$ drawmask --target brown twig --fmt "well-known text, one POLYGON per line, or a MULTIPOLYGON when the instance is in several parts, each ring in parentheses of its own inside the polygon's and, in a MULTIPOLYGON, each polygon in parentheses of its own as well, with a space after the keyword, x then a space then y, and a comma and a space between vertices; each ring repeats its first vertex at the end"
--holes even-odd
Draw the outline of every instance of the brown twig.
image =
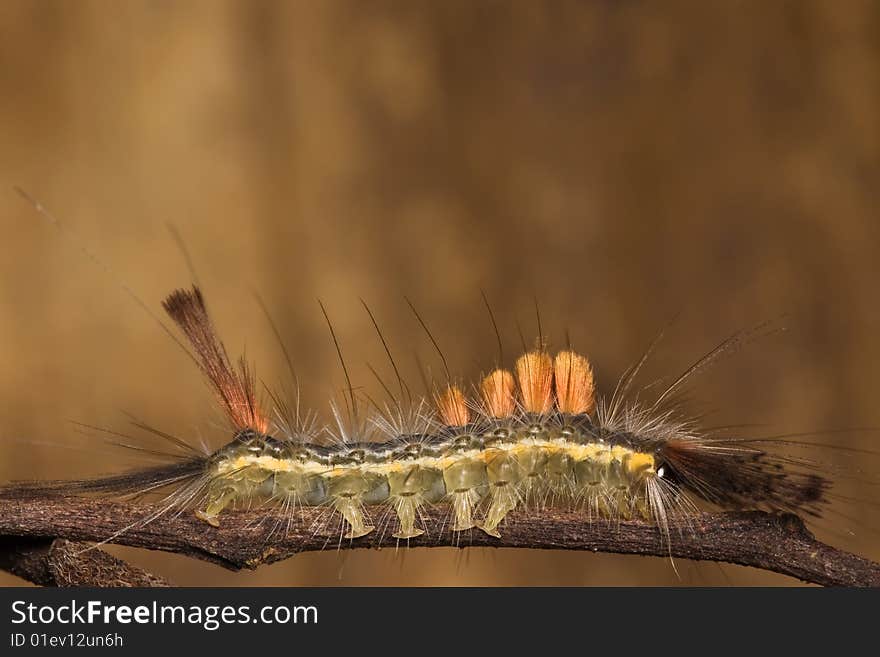
POLYGON ((28 581, 45 586, 70 587, 166 587, 171 585, 165 579, 131 565, 98 549, 89 549, 92 544, 75 542, 60 538, 32 538, 17 536, 0 536, 0 567, 28 581))
MULTIPOLYGON (((442 508, 427 509, 423 517, 429 532, 408 542, 410 547, 470 546, 584 550, 728 562, 785 574, 815 584, 837 586, 880 586, 880 564, 821 543, 808 531, 800 517, 759 512, 703 513, 671 524, 671 541, 665 544, 656 526, 640 521, 585 523, 582 514, 554 509, 540 514, 512 513, 502 530, 502 539, 493 538, 477 530, 456 535, 444 527, 449 512, 442 508)), ((243 512, 223 514, 221 527, 214 528, 188 514, 161 517, 143 526, 136 519, 148 517, 153 507, 102 500, 77 498, 0 499, 0 548, 5 553, 31 539, 65 538, 76 541, 104 541, 134 522, 130 528, 112 539, 114 543, 178 553, 238 570, 280 561, 299 552, 341 548, 394 547, 404 543, 379 530, 361 539, 350 541, 331 533, 314 532, 325 509, 305 509, 291 521, 269 512, 258 515, 243 512)), ((36 576, 32 581, 54 583, 36 576)), ((96 553, 77 551, 78 556, 96 553)))

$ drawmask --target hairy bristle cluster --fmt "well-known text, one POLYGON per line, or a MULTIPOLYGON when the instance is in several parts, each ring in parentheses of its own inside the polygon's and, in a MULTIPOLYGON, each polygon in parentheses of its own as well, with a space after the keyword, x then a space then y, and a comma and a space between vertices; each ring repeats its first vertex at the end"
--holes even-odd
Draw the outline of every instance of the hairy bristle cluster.
POLYGON ((465 396, 459 387, 450 385, 438 395, 437 400, 438 409, 442 422, 449 426, 464 426, 468 424, 469 418, 468 402, 465 396))
POLYGON ((224 345, 218 338, 213 324, 207 311, 202 293, 195 285, 191 290, 176 290, 164 300, 163 307, 185 335, 194 351, 197 363, 218 396, 222 406, 235 428, 240 430, 254 428, 264 432, 268 430, 268 421, 261 411, 255 394, 254 377, 245 360, 241 358, 237 372, 231 364, 224 345))
POLYGON ((487 414, 493 418, 501 418, 512 416, 516 409, 516 384, 513 375, 506 370, 496 369, 483 379, 481 383, 481 394, 487 414))
POLYGON ((593 374, 589 361, 584 357, 572 351, 562 351, 554 358, 554 378, 557 403, 560 412, 571 414, 583 414, 592 412, 595 405, 593 374))
POLYGON ((542 350, 535 350, 522 355, 516 362, 516 372, 521 394, 523 407, 526 412, 538 414, 546 414, 552 408, 553 400, 553 369, 551 356, 542 350))

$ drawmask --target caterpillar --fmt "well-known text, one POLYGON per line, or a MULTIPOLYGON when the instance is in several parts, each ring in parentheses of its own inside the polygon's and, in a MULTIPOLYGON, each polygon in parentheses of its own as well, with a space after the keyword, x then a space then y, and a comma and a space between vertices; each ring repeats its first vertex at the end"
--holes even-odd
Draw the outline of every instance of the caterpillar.
POLYGON ((734 335, 695 363, 650 403, 629 396, 633 381, 651 351, 625 373, 608 399, 598 396, 590 360, 569 348, 551 354, 541 338, 515 361, 512 369, 494 368, 470 389, 449 379, 427 401, 396 398, 383 407, 374 402, 366 415, 350 383, 344 404, 332 404, 333 423, 322 427, 314 413, 301 411, 298 396, 293 405, 278 394, 258 395, 255 372, 243 357, 234 363, 218 335, 199 286, 173 291, 162 305, 187 342, 190 354, 213 391, 229 425, 232 440, 214 452, 202 453, 174 436, 153 430, 189 453, 172 463, 103 477, 61 481, 16 482, 0 489, 0 494, 69 494, 136 495, 169 489, 156 512, 138 522, 147 522, 165 513, 193 512, 208 528, 219 526, 227 509, 257 502, 275 506, 290 516, 302 507, 323 507, 344 522, 343 539, 367 541, 377 529, 405 542, 426 532, 419 513, 428 505, 444 505, 450 510, 445 530, 458 533, 475 530, 500 538, 507 516, 516 509, 570 508, 581 512, 584 520, 642 519, 656 525, 668 542, 670 519, 694 513, 703 503, 722 509, 752 509, 822 516, 832 481, 799 459, 775 452, 760 440, 733 439, 700 429, 698 421, 684 417, 671 401, 687 378, 743 341, 743 334, 734 335))

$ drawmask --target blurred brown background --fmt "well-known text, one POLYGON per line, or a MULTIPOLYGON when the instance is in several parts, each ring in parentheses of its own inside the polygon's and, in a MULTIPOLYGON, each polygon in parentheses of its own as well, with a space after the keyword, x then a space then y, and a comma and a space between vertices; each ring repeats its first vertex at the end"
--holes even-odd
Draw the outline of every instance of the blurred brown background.
MULTIPOLYGON (((471 378, 493 363, 496 342, 478 294, 485 289, 499 318, 509 358, 518 347, 517 324, 531 337, 537 297, 547 332, 558 346, 566 336, 591 355, 604 392, 664 325, 680 312, 643 381, 678 372, 728 334, 770 319, 789 330, 746 348, 697 380, 694 396, 716 411, 709 424, 748 423, 751 435, 880 425, 880 329, 877 213, 880 154, 880 6, 874 2, 219 2, 0 1, 0 342, 2 346, 0 478, 71 476, 117 469, 131 460, 78 432, 69 420, 126 430, 125 410, 179 434, 222 444, 209 396, 192 364, 113 281, 123 279, 157 312, 164 293, 189 282, 187 266, 164 225, 171 221, 182 234, 230 352, 245 349, 268 383, 285 377, 280 351, 251 293, 261 292, 297 361, 308 402, 327 417, 327 400, 343 383, 316 297, 326 302, 357 384, 378 395, 365 363, 390 371, 358 298, 368 300, 412 384, 418 384, 416 356, 436 370, 438 362, 402 298, 409 296, 425 316, 456 373, 471 378), (11 190, 15 184, 38 197, 114 270, 107 276, 68 243, 11 190)), ((181 584, 790 584, 791 580, 741 568, 679 563, 680 581, 667 560, 548 552, 424 550, 309 554, 254 573, 236 574, 179 557, 113 549, 181 584)), ((857 499, 818 528, 829 541, 878 559, 877 488, 850 482, 840 490, 857 499)), ((876 449, 880 431, 824 435, 815 440, 876 449)), ((877 477, 877 460, 842 464, 877 477)))

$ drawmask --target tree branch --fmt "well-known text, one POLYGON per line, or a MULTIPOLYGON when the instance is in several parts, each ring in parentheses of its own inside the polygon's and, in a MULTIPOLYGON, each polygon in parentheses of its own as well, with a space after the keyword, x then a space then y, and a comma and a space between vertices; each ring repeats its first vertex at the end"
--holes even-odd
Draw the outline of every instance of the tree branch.
MULTIPOLYGON (((778 515, 759 512, 704 513, 670 523, 671 544, 665 544, 657 527, 644 521, 598 522, 586 523, 581 513, 559 510, 543 510, 540 515, 526 512, 511 513, 502 529, 502 539, 495 539, 478 530, 458 534, 448 531, 448 509, 439 507, 423 510, 427 534, 407 542, 410 547, 520 547, 538 549, 563 549, 660 556, 733 563, 780 573, 811 583, 834 586, 880 586, 880 564, 834 548, 818 541, 795 514, 778 515)), ((141 527, 136 521, 149 515, 156 507, 85 498, 14 498, 0 501, 0 566, 10 570, 3 557, 11 550, 27 547, 27 540, 62 538, 78 541, 104 541, 129 525, 136 524, 111 541, 129 546, 173 552, 215 563, 233 570, 252 569, 288 558, 297 553, 315 550, 407 546, 380 529, 363 538, 352 541, 340 538, 339 525, 331 522, 325 532, 314 528, 326 526, 327 508, 306 508, 289 519, 274 511, 225 513, 216 529, 189 515, 163 516, 141 527)), ((77 558, 101 553, 96 550, 76 551, 77 558)), ((59 583, 45 578, 28 576, 22 575, 39 583, 59 583)), ((109 581, 120 580, 108 571, 109 581)))
POLYGON ((171 585, 165 579, 131 565, 98 549, 89 549, 92 544, 69 541, 65 539, 37 538, 2 536, 0 540, 0 568, 31 582, 45 586, 66 587, 166 587, 171 585))

